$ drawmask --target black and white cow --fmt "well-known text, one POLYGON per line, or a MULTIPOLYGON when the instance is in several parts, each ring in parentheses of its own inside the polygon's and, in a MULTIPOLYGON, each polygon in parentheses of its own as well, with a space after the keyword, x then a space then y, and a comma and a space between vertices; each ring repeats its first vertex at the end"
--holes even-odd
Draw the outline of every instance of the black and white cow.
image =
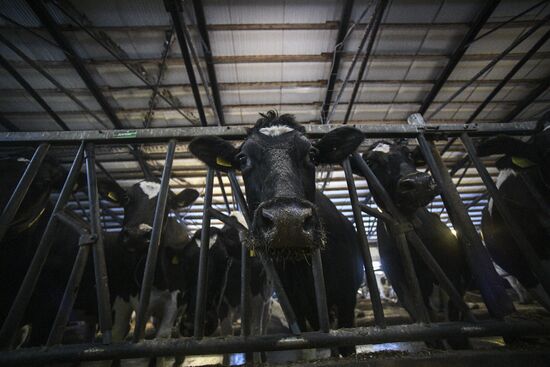
MULTIPOLYGON (((106 197, 124 207, 123 229, 113 243, 108 243, 108 252, 112 255, 108 265, 113 311, 113 340, 123 340, 129 331, 131 315, 138 307, 139 297, 153 222, 156 203, 160 188, 160 183, 153 181, 142 181, 135 184, 126 191, 114 185, 99 185, 100 189, 106 197)), ((184 189, 178 195, 170 191, 159 253, 159 261, 156 268, 154 285, 148 311, 148 316, 154 316, 157 323, 156 337, 170 337, 178 314, 178 299, 181 293, 187 290, 189 283, 185 277, 186 271, 183 267, 182 258, 178 257, 179 251, 190 244, 190 235, 187 227, 173 216, 168 216, 169 210, 175 210, 192 204, 198 197, 198 191, 191 189, 184 189)))
MULTIPOLYGON (((481 157, 496 154, 505 154, 496 163, 499 173, 496 185, 510 212, 518 226, 523 232, 541 260, 548 263, 550 259, 550 125, 526 142, 507 136, 500 136, 489 139, 478 146, 478 153, 481 157)), ((507 226, 491 198, 487 206, 482 212, 482 232, 485 243, 495 263, 519 281, 541 305, 550 310, 550 296, 542 287, 538 279, 532 272, 522 252, 509 231, 507 226)))
MULTIPOLYGON (((309 263, 309 256, 315 249, 321 249, 326 285, 328 306, 338 320, 338 327, 351 327, 354 323, 354 310, 356 302, 356 292, 362 281, 362 265, 359 252, 357 235, 351 223, 340 213, 329 199, 315 188, 315 170, 317 164, 339 164, 357 148, 364 138, 362 132, 350 127, 343 127, 333 130, 314 144, 306 137, 304 127, 298 124, 291 115, 278 115, 273 111, 268 111, 252 128, 243 144, 238 148, 218 137, 200 137, 193 140, 188 148, 194 155, 211 167, 220 170, 236 169, 242 171, 249 208, 253 214, 253 222, 248 245, 255 250, 271 255, 302 330, 307 330, 307 322, 314 330, 319 328, 312 273, 309 263)), ((354 350, 349 348, 341 353, 349 353, 354 350)))
MULTIPOLYGON (((437 189, 432 177, 427 173, 416 171, 416 165, 424 163, 418 149, 411 151, 404 142, 377 141, 370 146, 363 158, 380 181, 401 213, 413 223, 414 229, 429 251, 444 271, 461 295, 465 292, 470 281, 470 275, 462 249, 457 239, 436 214, 429 212, 425 206, 437 195, 437 189)), ((378 247, 383 271, 391 283, 401 303, 413 319, 417 320, 413 299, 403 268, 402 258, 387 224, 379 220, 377 226, 378 247)), ((429 298, 438 282, 432 273, 413 248, 409 246, 424 303, 429 311, 433 311, 429 298)), ((448 319, 455 321, 459 319, 458 311, 450 301, 448 305, 448 319)), ((387 209, 374 191, 373 196, 377 204, 383 210, 387 209)), ((453 347, 462 347, 464 343, 452 340, 453 347)))

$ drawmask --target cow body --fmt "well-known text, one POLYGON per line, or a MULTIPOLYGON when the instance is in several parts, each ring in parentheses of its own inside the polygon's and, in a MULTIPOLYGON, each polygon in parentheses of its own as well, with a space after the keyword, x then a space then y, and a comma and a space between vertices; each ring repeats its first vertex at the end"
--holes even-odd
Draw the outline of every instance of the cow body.
MULTIPOLYGON (((501 196, 504 200, 513 219, 521 229, 541 261, 550 262, 550 128, 548 127, 534 136, 527 142, 523 142, 518 139, 503 136, 490 139, 478 146, 478 153, 482 156, 493 154, 506 154, 496 162, 499 173, 496 185, 501 196)), ((515 241, 494 202, 491 198, 482 215, 482 233, 487 248, 495 263, 519 281, 544 308, 550 309, 550 296, 544 289, 526 261, 522 251, 515 241)))
MULTIPOLYGON (((359 255, 357 235, 352 225, 335 207, 326 196, 315 190, 315 165, 320 164, 338 164, 354 151, 364 138, 360 131, 347 127, 337 129, 324 136, 321 140, 313 144, 306 138, 304 129, 289 115, 278 115, 271 110, 258 121, 243 144, 238 148, 218 137, 198 137, 190 145, 190 151, 209 166, 219 170, 238 169, 242 172, 249 209, 252 214, 252 223, 247 245, 256 251, 272 257, 282 282, 301 328, 306 331, 308 322, 312 328, 318 328, 318 317, 315 300, 312 271, 310 265, 312 252, 321 249, 327 293, 327 301, 331 316, 338 316, 338 327, 353 327, 356 295, 362 276, 361 260, 359 255)), ((349 354, 354 349, 342 348, 341 353, 349 354)))
MULTIPOLYGON (((437 215, 429 212, 425 207, 437 193, 435 185, 430 175, 416 170, 416 164, 421 162, 418 151, 410 151, 406 144, 380 141, 374 143, 363 156, 365 160, 386 190, 402 215, 412 223, 414 230, 460 294, 464 294, 470 281, 470 275, 462 248, 457 239, 437 215)), ((395 239, 387 224, 379 219, 377 226, 378 247, 383 271, 390 281, 401 303, 414 320, 418 321, 422 318, 417 314, 403 265, 403 260, 395 239)), ((409 245, 411 255, 423 302, 428 311, 434 311, 430 302, 430 297, 438 281, 411 245, 409 245)), ((453 303, 448 301, 448 319, 455 321, 460 319, 459 313, 453 303)), ((467 347, 465 340, 449 340, 450 345, 458 348, 467 347)), ((385 210, 384 204, 374 191, 373 196, 379 207, 385 210)), ((441 347, 440 343, 430 345, 441 347)))

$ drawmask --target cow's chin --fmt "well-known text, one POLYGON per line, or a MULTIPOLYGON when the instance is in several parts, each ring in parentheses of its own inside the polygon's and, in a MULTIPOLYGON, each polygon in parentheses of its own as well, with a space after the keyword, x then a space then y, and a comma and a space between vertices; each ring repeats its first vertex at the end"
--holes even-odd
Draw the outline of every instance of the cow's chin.
POLYGON ((312 254, 318 249, 322 250, 325 246, 326 240, 326 234, 320 222, 314 231, 313 235, 301 235, 291 234, 281 231, 268 238, 264 235, 260 233, 255 233, 252 231, 247 239, 247 246, 252 250, 270 257, 275 260, 287 260, 292 261, 309 260, 312 254))
POLYGON ((409 191, 407 192, 397 193, 394 200, 399 209, 405 213, 413 213, 418 209, 427 205, 435 198, 436 194, 437 193, 429 191, 427 192, 409 191))

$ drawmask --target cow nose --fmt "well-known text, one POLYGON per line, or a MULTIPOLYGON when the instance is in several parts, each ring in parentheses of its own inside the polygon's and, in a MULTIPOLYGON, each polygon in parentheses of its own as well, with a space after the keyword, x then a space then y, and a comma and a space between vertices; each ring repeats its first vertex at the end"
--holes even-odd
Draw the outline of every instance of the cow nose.
POLYGON ((280 200, 276 200, 260 208, 256 214, 254 224, 254 230, 260 233, 266 244, 270 244, 273 248, 304 248, 312 246, 316 235, 316 230, 320 225, 319 220, 312 206, 298 201, 280 200))
POLYGON ((416 185, 416 181, 410 178, 405 178, 407 179, 403 179, 398 182, 398 189, 402 191, 410 191, 415 189, 416 185))

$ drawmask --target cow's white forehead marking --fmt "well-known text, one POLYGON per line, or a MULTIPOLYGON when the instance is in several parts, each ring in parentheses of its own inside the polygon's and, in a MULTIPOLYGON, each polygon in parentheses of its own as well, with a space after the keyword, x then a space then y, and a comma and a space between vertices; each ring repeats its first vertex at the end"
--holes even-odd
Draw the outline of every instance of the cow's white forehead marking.
MULTIPOLYGON (((216 243, 217 239, 217 234, 213 234, 210 236, 209 243, 209 249, 216 243)), ((201 245, 201 240, 200 238, 196 238, 195 241, 196 244, 200 249, 201 245)))
POLYGON ((139 223, 138 229, 142 231, 151 231, 152 229, 153 228, 149 225, 145 223, 141 223, 140 225, 139 223))
POLYGON ((156 182, 148 181, 143 181, 139 183, 139 186, 143 192, 143 193, 147 195, 149 199, 151 199, 157 196, 159 192, 160 188, 160 184, 156 182))
POLYGON ((379 143, 372 151, 380 152, 385 153, 389 153, 390 149, 390 145, 386 143, 379 143))
POLYGON ((283 134, 294 130, 294 129, 288 126, 284 125, 276 125, 274 126, 262 128, 258 131, 264 135, 271 136, 278 136, 283 134))
POLYGON ((30 160, 26 158, 22 157, 21 157, 17 158, 18 163, 19 162, 23 162, 27 163, 31 161, 30 160))

